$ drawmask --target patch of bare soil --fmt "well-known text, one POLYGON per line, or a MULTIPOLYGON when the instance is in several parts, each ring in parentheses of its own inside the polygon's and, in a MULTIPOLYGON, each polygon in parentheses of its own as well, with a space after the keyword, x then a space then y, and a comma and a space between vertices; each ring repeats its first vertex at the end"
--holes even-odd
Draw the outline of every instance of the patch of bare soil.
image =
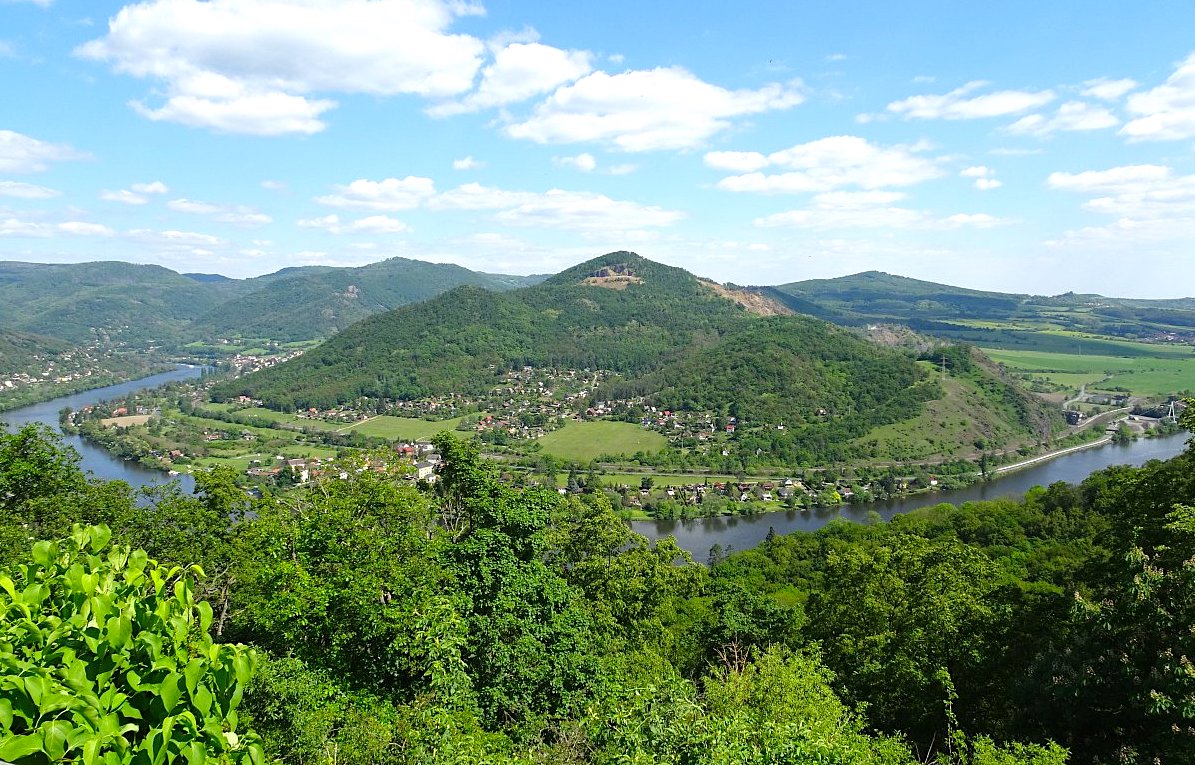
POLYGON ((740 289, 732 289, 712 281, 703 279, 700 282, 707 288, 719 296, 734 302, 749 312, 762 316, 792 315, 796 313, 776 300, 748 290, 740 289))

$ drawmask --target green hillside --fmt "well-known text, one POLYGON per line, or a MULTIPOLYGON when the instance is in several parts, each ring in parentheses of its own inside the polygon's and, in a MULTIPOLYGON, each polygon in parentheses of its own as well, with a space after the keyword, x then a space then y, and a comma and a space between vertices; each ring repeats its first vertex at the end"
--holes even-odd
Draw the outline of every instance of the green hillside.
POLYGON ((220 305, 197 319, 190 333, 197 337, 265 337, 282 341, 305 340, 329 336, 372 314, 423 300, 464 284, 500 291, 523 285, 525 277, 492 276, 475 272, 456 265, 429 263, 401 258, 395 258, 358 268, 286 269, 282 272, 247 281, 246 286, 257 288, 220 305))
POLYGON ((180 274, 159 266, 112 262, 61 264, 0 262, 0 328, 35 333, 78 344, 110 341, 138 349, 175 347, 188 341, 237 336, 287 341, 321 339, 370 314, 430 297, 465 283, 503 291, 535 282, 542 278, 475 273, 458 266, 396 258, 360 268, 294 267, 251 279, 234 279, 214 274, 180 274))
POLYGON ((833 279, 811 280, 758 289, 763 293, 781 301, 791 309, 840 324, 853 325, 888 322, 904 324, 918 331, 989 347, 1018 348, 1058 352, 1108 353, 1113 349, 1099 339, 1075 335, 1098 335, 1111 338, 1190 342, 1195 339, 1195 298, 1164 300, 1140 300, 1071 293, 1055 296, 998 293, 955 287, 872 271, 833 279))
POLYGON ((134 345, 159 345, 172 343, 193 319, 223 302, 235 293, 237 283, 199 282, 160 266, 110 262, 71 264, 42 264, 2 262, 0 266, 0 327, 47 335, 77 343, 89 342, 99 336, 109 336, 134 345))
MULTIPOLYGON (((283 412, 308 407, 327 408, 370 400, 374 405, 449 396, 478 397, 494 388, 507 371, 532 368, 612 370, 617 375, 590 396, 590 400, 612 402, 619 415, 636 422, 646 406, 712 417, 705 430, 737 422, 734 454, 766 453, 789 464, 814 464, 866 456, 869 448, 860 440, 877 428, 920 418, 927 403, 947 395, 938 379, 911 355, 863 340, 852 332, 805 316, 760 316, 746 310, 688 272, 649 261, 631 253, 617 252, 580 264, 531 287, 498 294, 466 285, 422 303, 367 318, 293 361, 219 386, 212 393, 219 400, 248 394, 283 412)), ((967 349, 951 374, 969 379, 966 390, 983 398, 993 415, 980 432, 1003 441, 1049 431, 1055 424, 1042 407, 989 365, 972 361, 967 349)))
POLYGON ((403 400, 453 392, 480 393, 492 385, 496 370, 526 365, 609 369, 626 374, 644 373, 696 343, 717 342, 726 332, 743 324, 749 316, 734 304, 713 294, 689 273, 622 252, 603 256, 551 277, 542 284, 505 293, 495 293, 472 286, 459 287, 429 301, 367 318, 294 361, 221 387, 216 394, 246 391, 279 409, 345 403, 361 396, 403 400), (584 283, 612 264, 627 268, 637 282, 584 283))

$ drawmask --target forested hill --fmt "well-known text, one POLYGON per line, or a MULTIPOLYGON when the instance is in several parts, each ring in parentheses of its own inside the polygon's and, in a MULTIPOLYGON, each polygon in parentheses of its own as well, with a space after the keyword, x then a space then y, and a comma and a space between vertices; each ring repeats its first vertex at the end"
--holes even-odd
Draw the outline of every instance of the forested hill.
POLYGON ((498 291, 537 282, 540 278, 484 274, 456 266, 396 258, 359 268, 297 267, 250 279, 233 279, 211 274, 180 274, 162 267, 113 261, 70 264, 0 262, 0 327, 44 335, 77 344, 110 337, 135 347, 172 347, 192 340, 226 336, 261 337, 277 340, 320 339, 369 314, 431 297, 461 284, 474 284, 498 291))
POLYGON ((840 324, 851 325, 890 322, 904 324, 922 332, 988 346, 1011 347, 1026 345, 1026 334, 1038 334, 1032 341, 1039 346, 1043 338, 1040 329, 1070 330, 1129 338, 1156 339, 1173 334, 1181 336, 1195 335, 1195 298, 1152 300, 1104 297, 1100 295, 1068 293, 1055 296, 1041 296, 973 290, 872 271, 838 278, 801 281, 757 290, 794 310, 840 324))
POLYGON ((192 319, 232 296, 236 287, 226 283, 202 283, 160 266, 110 262, 71 264, 40 264, 0 261, 0 327, 46 335, 75 343, 85 343, 104 335, 118 337, 128 342, 143 345, 168 343, 187 327, 192 319))
POLYGON ((610 369, 630 376, 646 373, 690 348, 713 345, 748 323, 752 316, 730 301, 716 295, 688 272, 649 261, 631 253, 617 252, 588 261, 531 287, 500 294, 469 286, 457 288, 431 300, 370 317, 295 360, 218 388, 216 396, 247 392, 280 409, 347 402, 362 396, 402 399, 456 392, 486 391, 500 369, 534 366, 610 369))
POLYGON ((248 281, 247 287, 257 288, 218 306, 196 320, 190 334, 209 337, 244 336, 290 341, 326 337, 372 314, 424 300, 461 285, 473 285, 493 290, 502 290, 534 283, 535 278, 478 273, 455 265, 430 263, 402 258, 395 258, 357 268, 297 269, 248 281))

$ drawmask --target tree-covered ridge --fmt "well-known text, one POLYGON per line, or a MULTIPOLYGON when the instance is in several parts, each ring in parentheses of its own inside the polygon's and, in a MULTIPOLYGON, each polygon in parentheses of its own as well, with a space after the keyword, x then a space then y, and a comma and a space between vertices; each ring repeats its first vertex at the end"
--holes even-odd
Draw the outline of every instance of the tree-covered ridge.
POLYGON ((268 337, 277 340, 308 340, 321 338, 373 312, 421 300, 462 284, 478 284, 497 291, 535 282, 538 278, 481 274, 456 266, 396 258, 359 268, 309 267, 286 269, 274 274, 244 280, 180 274, 159 266, 112 262, 68 264, 0 263, 0 326, 81 343, 108 336, 137 347, 170 347, 190 340, 229 336, 268 337))
MULTIPOLYGON (((839 278, 808 280, 759 289, 798 311, 841 324, 860 325, 876 322, 904 323, 919 331, 991 347, 1031 346, 1049 350, 1074 351, 1075 344, 1055 336, 1053 346, 1048 343, 1050 336, 1036 331, 1044 327, 1122 337, 1158 339, 1169 337, 1189 338, 1195 335, 1195 298, 1164 300, 1130 299, 1070 293, 1054 296, 1001 293, 961 288, 872 271, 839 278)), ((1085 340, 1084 352, 1109 352, 1113 355, 1124 354, 1124 348, 1085 340)))
POLYGON ((706 290, 696 278, 682 270, 656 264, 628 253, 612 253, 563 272, 538 285, 505 293, 494 293, 473 287, 461 287, 426 302, 371 317, 289 363, 218 388, 216 396, 248 393, 274 407, 326 406, 366 396, 399 399, 454 392, 480 393, 493 383, 496 369, 518 368, 526 365, 565 368, 606 368, 628 375, 642 374, 698 344, 712 343, 750 319, 740 308, 706 290), (582 283, 587 276, 613 262, 631 265, 642 281, 617 290, 582 283))
POLYGON ((370 315, 427 299, 460 285, 469 284, 493 290, 509 289, 533 282, 532 278, 484 274, 449 264, 436 264, 402 258, 392 258, 375 264, 354 268, 295 269, 293 273, 281 274, 247 281, 245 287, 251 291, 230 300, 196 319, 189 335, 197 337, 265 337, 287 341, 327 337, 370 315))

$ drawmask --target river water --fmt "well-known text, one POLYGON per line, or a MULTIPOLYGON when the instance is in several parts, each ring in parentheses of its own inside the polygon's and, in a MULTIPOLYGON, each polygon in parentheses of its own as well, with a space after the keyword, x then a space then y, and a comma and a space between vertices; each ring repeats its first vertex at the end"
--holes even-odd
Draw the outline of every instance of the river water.
POLYGON ((1109 444, 1075 452, 1013 472, 987 483, 978 483, 964 489, 920 494, 905 498, 834 508, 820 508, 807 511, 783 511, 747 516, 728 516, 678 521, 637 521, 632 523, 633 530, 653 540, 671 535, 699 561, 704 561, 713 544, 730 545, 737 550, 754 547, 764 540, 771 527, 779 534, 797 531, 814 531, 838 517, 861 522, 874 510, 886 521, 898 514, 946 502, 954 504, 1007 497, 1019 497, 1036 485, 1046 486, 1059 481, 1078 483, 1094 472, 1113 465, 1141 465, 1153 459, 1166 460, 1184 451, 1190 434, 1181 432, 1170 436, 1139 440, 1123 445, 1109 444))
MULTIPOLYGON (((816 530, 837 517, 861 522, 874 510, 886 521, 899 513, 944 502, 957 503, 1023 495, 1030 487, 1063 481, 1077 484, 1093 472, 1118 463, 1138 466, 1152 459, 1168 459, 1183 451, 1189 436, 1186 432, 1160 438, 1139 440, 1123 445, 1109 444, 1076 452, 1016 471, 987 483, 979 483, 965 489, 924 494, 896 500, 805 511, 782 511, 751 516, 735 516, 679 521, 637 521, 632 524, 634 531, 654 540, 673 534, 681 546, 702 561, 715 543, 741 550, 760 544, 772 527, 778 533, 816 530)), ((66 406, 77 409, 102 400, 120 398, 136 390, 156 387, 168 382, 195 379, 201 375, 201 367, 183 365, 175 370, 132 381, 63 397, 0 413, 0 419, 13 430, 31 422, 43 422, 59 433, 58 412, 66 406)), ((173 478, 130 461, 120 459, 74 435, 63 435, 63 442, 80 452, 82 468, 98 478, 125 481, 135 487, 178 480, 188 494, 194 486, 191 476, 181 475, 173 478)))
POLYGON ((159 484, 178 479, 185 492, 190 493, 194 486, 192 478, 186 474, 172 477, 163 472, 146 468, 134 461, 127 461, 117 457, 75 435, 63 435, 57 421, 59 413, 65 406, 76 409, 105 400, 121 398, 137 390, 157 387, 169 382, 195 379, 201 376, 202 368, 198 366, 181 365, 174 370, 119 384, 95 389, 0 413, 0 422, 6 422, 9 430, 15 430, 27 424, 37 422, 46 424, 62 436, 63 443, 75 449, 80 455, 82 468, 98 478, 125 481, 135 488, 146 485, 159 484))

